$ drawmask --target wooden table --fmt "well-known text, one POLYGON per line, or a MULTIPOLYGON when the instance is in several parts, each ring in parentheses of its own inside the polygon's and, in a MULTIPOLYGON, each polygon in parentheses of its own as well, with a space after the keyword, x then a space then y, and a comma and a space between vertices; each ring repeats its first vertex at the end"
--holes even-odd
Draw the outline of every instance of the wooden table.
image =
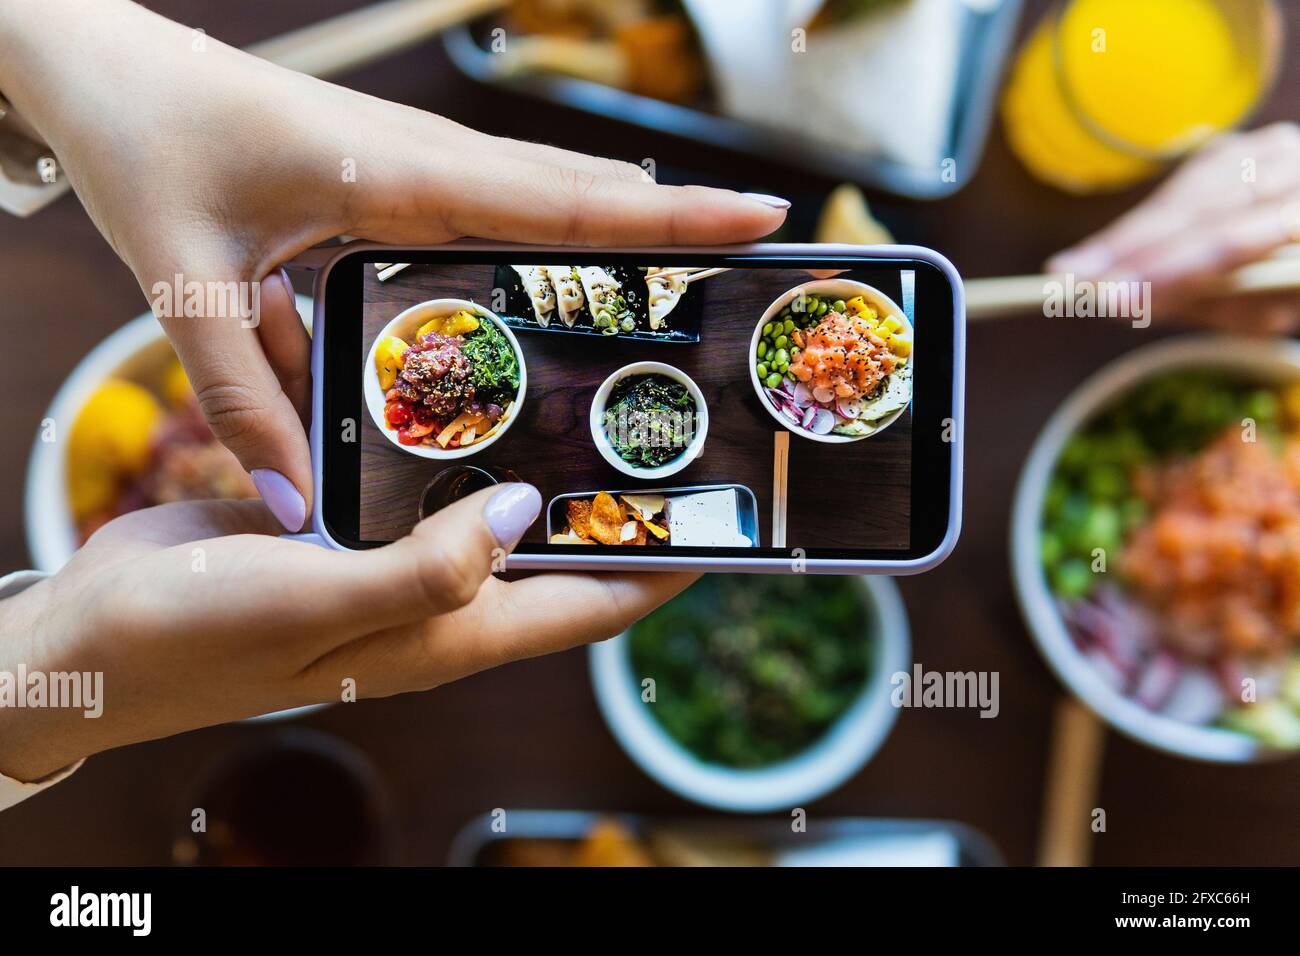
MULTIPOLYGON (((657 342, 532 328, 517 335, 527 368, 527 389, 519 419, 491 446, 462 462, 513 472, 538 486, 544 501, 569 493, 738 483, 752 490, 757 501, 761 543, 771 547, 774 435, 785 431, 769 416, 752 387, 747 358, 755 325, 780 294, 810 280, 804 271, 778 269, 733 271, 690 285, 677 310, 698 309, 702 318, 699 343, 657 342), (682 369, 701 389, 710 418, 703 454, 673 477, 646 482, 620 473, 600 457, 593 444, 587 419, 595 393, 606 377, 622 366, 639 361, 658 361, 682 369)), ((790 439, 786 544, 793 548, 906 548, 910 539, 910 409, 881 433, 851 444, 827 444, 796 436, 790 439), (871 493, 855 507, 836 507, 837 491, 849 475, 860 476, 871 493)), ((361 533, 364 540, 391 540, 408 532, 418 516, 420 496, 444 464, 409 454, 386 437, 367 414, 362 423, 361 461, 362 483, 361 533)), ((437 297, 489 302, 496 278, 493 266, 415 265, 384 283, 368 278, 364 286, 363 347, 365 354, 390 321, 407 308, 437 297)), ((856 270, 840 278, 866 282, 899 302, 901 285, 898 270, 856 270)), ((546 522, 543 518, 523 538, 527 544, 546 542, 546 522)))
MULTIPOLYGON (((911 618, 915 658, 930 669, 999 671, 1002 713, 989 721, 968 710, 907 710, 872 763, 841 789, 809 806, 810 824, 829 815, 954 818, 989 833, 1012 863, 1032 863, 1039 824, 1050 716, 1061 691, 1031 643, 1016 607, 1008 572, 1008 517, 1013 486, 1030 444, 1050 410, 1080 381, 1111 358, 1167 333, 1158 318, 1148 331, 1086 320, 1027 318, 969 330, 965 520, 962 538, 952 558, 932 573, 899 581, 911 618)), ((669 794, 635 768, 604 727, 591 695, 583 651, 505 667, 430 693, 334 707, 302 721, 351 741, 371 758, 390 796, 404 862, 441 863, 457 828, 495 807, 594 808, 695 816, 703 811, 669 794)), ((6 385, 0 428, 0 564, 9 568, 27 565, 22 530, 23 462, 53 391, 91 344, 146 308, 139 288, 70 197, 26 222, 0 220, 0 377, 6 385)), ((1111 733, 1098 805, 1107 811, 1107 832, 1096 836, 1096 864, 1300 864, 1295 807, 1300 806, 1300 769, 1294 761, 1241 768, 1204 765, 1167 757, 1111 733)), ((169 861, 173 839, 190 820, 185 802, 196 774, 235 746, 268 733, 266 726, 238 725, 205 730, 92 758, 72 780, 0 816, 0 861, 32 864, 157 864, 169 861)), ((783 195, 795 202, 784 240, 807 239, 822 199, 834 183, 795 170, 530 102, 461 79, 436 47, 423 47, 348 78, 358 90, 437 111, 484 130, 637 160, 654 158, 663 180, 709 182, 783 195)), ((873 209, 900 239, 938 247, 969 277, 1036 271, 1046 256, 1100 227, 1145 194, 1149 186, 1112 196, 1073 198, 1030 180, 995 128, 981 165, 959 195, 934 205, 872 196, 873 209)), ((355 0, 284 0, 275 4, 213 0, 158 0, 153 7, 240 45, 356 5, 355 0)), ((1300 116, 1299 4, 1282 4, 1291 30, 1290 57, 1258 121, 1300 116)))

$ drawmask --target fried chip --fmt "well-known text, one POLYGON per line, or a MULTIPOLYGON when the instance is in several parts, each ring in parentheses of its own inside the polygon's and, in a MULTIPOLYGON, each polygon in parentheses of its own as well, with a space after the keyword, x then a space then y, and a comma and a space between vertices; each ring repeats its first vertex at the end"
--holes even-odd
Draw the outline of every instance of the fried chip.
POLYGON ((581 537, 567 530, 563 533, 551 534, 550 541, 551 544, 591 545, 595 543, 589 539, 581 537))
POLYGON ((579 499, 570 499, 567 504, 567 515, 570 529, 573 534, 583 538, 591 538, 591 518, 593 506, 591 500, 579 499))
POLYGON ((590 531, 588 535, 603 545, 618 545, 621 541, 621 531, 626 519, 623 509, 612 496, 605 492, 599 492, 592 502, 589 520, 590 531))

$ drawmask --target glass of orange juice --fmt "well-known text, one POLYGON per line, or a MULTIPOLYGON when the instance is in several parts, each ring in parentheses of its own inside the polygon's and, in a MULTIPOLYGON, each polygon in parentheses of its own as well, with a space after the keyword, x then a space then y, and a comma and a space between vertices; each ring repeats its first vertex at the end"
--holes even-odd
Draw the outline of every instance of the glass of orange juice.
POLYGON ((1156 173, 1165 163, 1194 149, 1211 137, 1242 122, 1270 86, 1278 65, 1282 35, 1281 18, 1272 0, 1071 0, 1057 4, 1044 18, 1020 52, 1003 99, 1002 109, 1010 146, 1037 178, 1081 194, 1123 188, 1156 173))

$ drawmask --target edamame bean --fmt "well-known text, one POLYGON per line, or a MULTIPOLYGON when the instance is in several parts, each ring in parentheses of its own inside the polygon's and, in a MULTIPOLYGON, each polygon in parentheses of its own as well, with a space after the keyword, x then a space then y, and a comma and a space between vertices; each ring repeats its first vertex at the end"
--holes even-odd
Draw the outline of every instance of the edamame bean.
POLYGON ((783 331, 787 334, 791 333, 795 327, 795 323, 791 320, 786 320, 782 326, 783 331))
POLYGON ((779 373, 772 373, 767 376, 765 383, 769 388, 777 388, 781 385, 782 377, 779 373))
POLYGON ((843 313, 847 307, 845 301, 841 299, 836 299, 832 306, 835 312, 843 313))
POLYGON ((788 337, 784 334, 781 334, 776 337, 774 341, 775 348, 779 350, 787 348, 789 341, 788 337))
POLYGON ((775 353, 774 357, 777 364, 788 363, 790 358, 789 354, 785 348, 778 348, 775 353))
POLYGON ((757 375, 760 380, 768 378, 768 366, 764 363, 759 363, 756 368, 757 375))
POLYGON ((763 328, 763 337, 769 337, 772 333, 773 327, 773 323, 769 322, 763 328))
POLYGON ((757 355, 760 359, 765 357, 768 350, 767 342, 764 340, 760 340, 757 347, 757 355))

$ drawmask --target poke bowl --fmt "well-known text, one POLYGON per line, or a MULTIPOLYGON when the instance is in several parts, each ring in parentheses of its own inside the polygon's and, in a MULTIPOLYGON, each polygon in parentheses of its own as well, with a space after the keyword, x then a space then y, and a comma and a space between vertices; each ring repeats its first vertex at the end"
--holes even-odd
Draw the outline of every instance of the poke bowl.
POLYGON ((879 433, 899 418, 911 402, 913 328, 904 311, 887 295, 871 286, 852 279, 812 280, 786 292, 769 306, 757 323, 749 345, 748 360, 751 382, 762 405, 781 426, 806 438, 825 443, 852 443, 879 433))
POLYGON ((847 576, 712 574, 698 582, 612 640, 589 646, 589 665, 598 705, 613 735, 636 765, 667 789, 695 802, 727 811, 757 813, 802 806, 843 784, 867 763, 886 739, 900 711, 891 701, 894 675, 912 666, 907 612, 892 580, 875 576, 847 576))
POLYGON ((601 457, 619 472, 635 478, 650 480, 664 478, 680 472, 699 456, 707 436, 709 417, 703 393, 685 372, 664 363, 645 361, 626 365, 612 373, 596 391, 590 410, 589 425, 593 441, 601 457))
POLYGON ((442 460, 468 457, 494 444, 518 418, 526 391, 526 368, 522 351, 512 331, 496 314, 469 300, 446 298, 430 300, 408 308, 389 322, 372 343, 363 368, 364 396, 370 416, 381 433, 403 451, 424 458, 442 460))
POLYGON ((1211 336, 1160 342, 1125 356, 1087 380, 1051 417, 1029 455, 1016 490, 1011 527, 1012 573, 1023 615, 1042 654, 1065 685, 1116 730, 1156 748, 1193 759, 1241 763, 1279 756, 1300 749, 1300 345, 1211 336))

